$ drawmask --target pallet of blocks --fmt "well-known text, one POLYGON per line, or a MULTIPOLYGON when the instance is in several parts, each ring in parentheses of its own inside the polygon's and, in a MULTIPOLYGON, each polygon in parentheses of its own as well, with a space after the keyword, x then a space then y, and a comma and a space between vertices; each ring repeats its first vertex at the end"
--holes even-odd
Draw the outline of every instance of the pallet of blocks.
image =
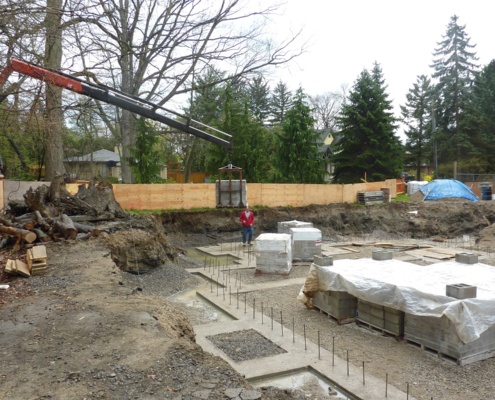
POLYGON ((46 247, 43 245, 39 245, 31 248, 27 250, 26 258, 27 264, 32 276, 43 274, 47 271, 47 260, 46 247))

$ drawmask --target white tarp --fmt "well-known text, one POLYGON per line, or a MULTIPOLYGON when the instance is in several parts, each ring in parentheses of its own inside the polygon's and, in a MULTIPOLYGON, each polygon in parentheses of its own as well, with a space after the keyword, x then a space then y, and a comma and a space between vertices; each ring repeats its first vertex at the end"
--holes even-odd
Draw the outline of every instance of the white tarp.
MULTIPOLYGON (((454 325, 460 340, 467 344, 479 338, 480 334, 495 324, 495 268, 484 264, 465 264, 452 261, 423 266, 396 260, 346 259, 335 261, 333 266, 323 267, 312 264, 305 286, 306 290, 317 287, 319 291, 345 291, 363 300, 403 311, 410 314, 434 317, 446 316, 454 325), (477 298, 458 300, 446 296, 446 284, 465 284, 477 287, 477 298)), ((304 286, 299 297, 300 301, 307 302, 304 286)))

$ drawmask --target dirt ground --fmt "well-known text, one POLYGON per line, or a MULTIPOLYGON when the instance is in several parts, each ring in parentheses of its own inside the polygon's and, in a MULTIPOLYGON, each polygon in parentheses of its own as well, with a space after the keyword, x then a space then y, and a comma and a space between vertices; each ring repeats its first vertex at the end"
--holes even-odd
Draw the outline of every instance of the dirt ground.
MULTIPOLYGON (((270 388, 254 390, 247 381, 221 359, 204 352, 194 341, 193 324, 207 323, 208 315, 174 301, 174 295, 203 284, 201 279, 186 272, 184 268, 201 267, 203 261, 192 256, 192 247, 239 240, 238 210, 225 210, 169 212, 155 217, 137 217, 102 223, 100 227, 108 232, 86 241, 62 241, 47 243, 48 271, 45 275, 28 278, 13 277, 2 273, 0 283, 10 287, 0 292, 0 399, 242 399, 255 398, 259 392, 263 399, 315 399, 310 394, 270 388)), ((311 222, 322 231, 324 241, 332 242, 410 239, 458 243, 477 251, 493 252, 495 241, 495 202, 441 201, 434 202, 393 203, 368 206, 344 205, 314 206, 299 208, 256 209, 256 234, 277 231, 277 222, 294 219, 311 222)), ((389 382, 398 386, 410 381, 413 396, 419 399, 495 399, 495 358, 462 367, 429 353, 404 344, 390 345, 392 339, 359 327, 339 326, 315 312, 307 310, 295 299, 299 288, 291 287, 283 291, 273 291, 251 294, 272 303, 281 310, 307 319, 309 325, 332 330, 345 348, 371 360, 370 373, 380 376, 390 370, 389 382)), ((13 253, 7 248, 0 251, 0 266, 2 270, 8 258, 22 258, 23 253, 13 253)))

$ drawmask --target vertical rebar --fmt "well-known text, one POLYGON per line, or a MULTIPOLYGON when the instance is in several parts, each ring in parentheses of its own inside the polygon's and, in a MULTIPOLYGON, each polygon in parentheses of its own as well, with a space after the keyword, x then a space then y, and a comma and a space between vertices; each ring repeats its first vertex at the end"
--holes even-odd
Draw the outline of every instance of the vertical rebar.
POLYGON ((409 398, 409 382, 406 382, 406 400, 410 399, 409 398))
POLYGON ((292 320, 292 325, 293 339, 293 343, 295 343, 295 321, 294 316, 292 320))
POLYGON ((255 318, 255 298, 253 298, 253 321, 255 318))
POLYGON ((305 350, 307 350, 306 332, 306 326, 307 325, 303 324, 304 336, 304 340, 305 350))
POLYGON ((320 331, 317 331, 318 339, 318 359, 320 359, 320 331))
POLYGON ((335 366, 335 361, 334 363, 335 357, 335 336, 333 336, 332 339, 332 366, 335 366))
POLYGON ((210 293, 213 293, 213 275, 211 276, 210 285, 210 293))
POLYGON ((283 320, 282 311, 280 311, 281 328, 281 335, 284 336, 283 329, 283 320))
POLYGON ((231 286, 229 286, 229 305, 231 305, 231 301, 232 295, 231 286))
POLYGON ((264 309, 263 302, 261 302, 261 320, 263 326, 264 320, 264 309))
POLYGON ((239 289, 237 289, 237 309, 239 309, 239 289))
POLYGON ((365 363, 366 362, 362 361, 362 366, 363 370, 362 375, 363 381, 363 385, 365 385, 365 363))
POLYGON ((247 313, 247 292, 245 292, 244 300, 245 306, 245 313, 247 313))
POLYGON ((217 292, 216 294, 218 297, 219 293, 219 284, 218 279, 217 277, 216 284, 216 292, 217 292))
POLYGON ((388 395, 388 373, 386 373, 385 389, 385 396, 387 399, 388 395))
POLYGON ((223 301, 225 301, 225 286, 222 286, 223 292, 223 301))

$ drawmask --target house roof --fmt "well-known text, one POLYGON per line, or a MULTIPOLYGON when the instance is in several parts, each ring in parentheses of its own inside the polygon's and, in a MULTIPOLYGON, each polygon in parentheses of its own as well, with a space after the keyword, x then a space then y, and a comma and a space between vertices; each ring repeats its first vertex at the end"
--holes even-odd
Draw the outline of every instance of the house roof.
POLYGON ((106 162, 111 161, 116 162, 120 162, 120 157, 117 153, 105 149, 101 149, 92 153, 87 154, 80 157, 71 157, 66 160, 69 162, 106 162))

